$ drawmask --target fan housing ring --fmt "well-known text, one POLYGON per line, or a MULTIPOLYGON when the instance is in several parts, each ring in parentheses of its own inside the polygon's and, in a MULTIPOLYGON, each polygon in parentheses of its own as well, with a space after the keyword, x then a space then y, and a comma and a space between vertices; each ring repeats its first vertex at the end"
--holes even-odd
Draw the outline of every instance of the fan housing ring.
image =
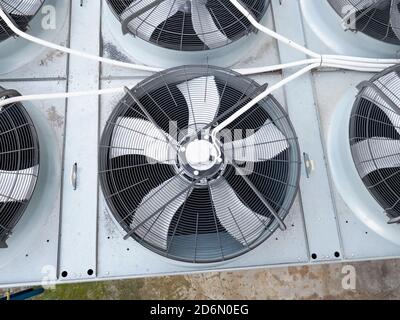
MULTIPOLYGON (((209 129, 197 126, 217 120, 222 121, 253 98, 260 87, 256 82, 233 71, 211 66, 185 66, 167 70, 150 77, 139 84, 124 97, 113 111, 102 134, 99 163, 102 190, 109 208, 116 220, 127 233, 127 238, 131 237, 152 251, 175 260, 194 263, 208 263, 225 261, 249 252, 270 237, 280 224, 238 172, 232 161, 242 170, 250 170, 247 176, 253 185, 267 201, 281 219, 286 217, 297 194, 300 174, 300 154, 296 135, 287 114, 272 96, 262 101, 240 119, 228 126, 225 136, 238 130, 235 140, 221 141, 223 161, 209 172, 199 170, 198 175, 183 175, 176 167, 177 151, 180 143, 187 147, 185 137, 194 136, 195 141, 209 137, 209 129), (153 126, 135 100, 140 102, 157 124, 153 126), (170 146, 166 137, 176 137, 170 128, 177 128, 179 138, 170 146), (245 142, 248 153, 239 151, 245 142), (198 136, 195 127, 203 131, 198 136)), ((208 139, 200 144, 209 146, 208 139)))

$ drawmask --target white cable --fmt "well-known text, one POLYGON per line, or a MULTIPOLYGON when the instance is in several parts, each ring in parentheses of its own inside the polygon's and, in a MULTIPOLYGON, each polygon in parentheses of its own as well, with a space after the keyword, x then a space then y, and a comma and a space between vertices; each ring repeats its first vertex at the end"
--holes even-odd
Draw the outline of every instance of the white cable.
POLYGON ((52 43, 36 37, 30 35, 22 31, 17 27, 13 23, 9 18, 5 12, 0 8, 0 16, 11 30, 17 35, 27 40, 40 45, 43 46, 73 55, 103 63, 126 68, 144 71, 157 72, 163 70, 159 68, 135 64, 128 63, 106 58, 101 57, 76 50, 72 49, 52 43))
MULTIPOLYGON (((303 60, 295 62, 271 66, 251 68, 236 69, 235 71, 245 75, 265 73, 308 64, 315 63, 315 59, 319 59, 321 62, 321 66, 323 60, 327 59, 344 60, 344 66, 346 61, 346 69, 353 70, 349 67, 352 65, 349 61, 370 63, 377 64, 391 64, 400 63, 400 60, 392 59, 376 59, 328 55, 324 56, 314 52, 273 31, 257 22, 251 14, 236 0, 230 0, 247 18, 256 28, 276 39, 283 42, 297 50, 298 50, 313 58, 314 59, 303 60)), ((152 72, 158 72, 164 70, 161 68, 153 67, 123 62, 112 59, 105 58, 83 52, 58 45, 30 35, 22 31, 16 26, 12 22, 4 11, 0 7, 0 16, 14 33, 23 38, 34 43, 56 50, 70 54, 97 61, 102 63, 109 64, 119 67, 152 72)), ((357 66, 354 70, 359 71, 364 69, 357 66)), ((337 67, 340 67, 341 62, 337 62, 337 67)), ((375 65, 373 66, 376 68, 379 66, 375 65)))
POLYGON ((293 74, 274 85, 267 88, 264 92, 260 94, 247 104, 221 123, 212 131, 212 135, 213 141, 216 141, 216 135, 224 128, 249 110, 255 105, 273 92, 287 84, 293 80, 301 76, 315 68, 320 66, 319 62, 308 66, 293 74))
MULTIPOLYGON (((308 65, 308 66, 277 84, 269 88, 262 94, 217 127, 217 132, 222 129, 223 124, 227 125, 274 91, 310 70, 319 67, 328 67, 367 72, 379 72, 392 65, 400 62, 398 59, 383 59, 367 58, 332 55, 321 55, 306 48, 258 23, 250 13, 236 0, 230 0, 235 6, 256 28, 270 36, 302 52, 311 58, 294 62, 262 67, 237 69, 236 71, 245 75, 262 73, 276 71, 299 66, 308 65)), ((4 11, 0 7, 0 16, 11 30, 20 37, 37 44, 53 49, 99 62, 116 66, 138 70, 153 72, 158 72, 163 70, 160 68, 152 67, 128 63, 101 57, 58 45, 52 43, 27 34, 15 26, 4 11)), ((98 95, 124 92, 124 88, 109 89, 77 92, 49 94, 29 95, 10 98, 0 101, 0 108, 8 104, 25 101, 53 99, 61 99, 84 96, 94 95, 98 95)))
POLYGON ((381 71, 392 64, 388 63, 396 60, 374 59, 352 57, 348 60, 346 56, 336 56, 332 55, 326 56, 318 54, 296 43, 260 24, 237 0, 230 0, 233 5, 249 20, 251 24, 259 30, 284 43, 302 52, 311 57, 319 59, 320 63, 312 64, 304 68, 271 87, 267 88, 264 92, 259 95, 216 127, 212 132, 212 138, 215 145, 217 140, 216 138, 217 134, 228 125, 249 110, 260 101, 265 98, 277 89, 283 86, 302 75, 318 67, 328 67, 337 68, 360 71, 375 72, 381 71))
MULTIPOLYGON (((159 72, 163 70, 162 68, 153 67, 123 62, 117 60, 105 58, 90 54, 55 44, 30 35, 24 32, 15 26, 4 11, 0 7, 0 16, 11 30, 17 35, 29 41, 45 47, 85 58, 99 62, 125 68, 153 72, 159 72)), ((244 75, 260 74, 263 73, 281 70, 317 62, 313 59, 309 59, 307 60, 303 60, 290 63, 274 65, 272 66, 249 68, 235 69, 235 71, 244 75)))
POLYGON ((0 101, 0 109, 5 106, 10 104, 15 103, 26 101, 48 100, 57 99, 63 99, 79 97, 86 96, 98 95, 109 94, 124 93, 124 87, 119 87, 121 88, 116 88, 97 90, 74 92, 55 93, 51 94, 44 94, 30 95, 18 96, 1 100, 0 101))
POLYGON ((356 57, 352 56, 334 55, 323 55, 323 57, 329 59, 333 59, 349 61, 356 61, 363 62, 378 63, 376 64, 383 63, 394 64, 398 64, 400 63, 400 59, 390 59, 374 58, 356 57))
POLYGON ((312 59, 307 59, 288 63, 269 66, 260 67, 252 68, 244 68, 233 70, 243 75, 252 75, 265 73, 282 70, 290 68, 312 64, 321 62, 320 61, 320 59, 314 58, 310 58, 312 59))
POLYGON ((364 70, 363 66, 368 70, 380 69, 382 65, 388 66, 395 64, 400 63, 400 59, 383 59, 373 58, 353 57, 337 55, 323 55, 316 53, 301 45, 283 36, 260 24, 241 3, 237 0, 229 0, 249 21, 253 26, 262 32, 278 40, 311 57, 321 59, 321 66, 323 65, 325 60, 329 60, 332 59, 336 60, 337 67, 341 67, 342 63, 345 69, 353 70, 353 69, 349 68, 354 65, 354 70, 358 70, 364 70), (359 63, 368 63, 369 65, 360 66, 359 63))
POLYGON ((277 40, 282 42, 292 47, 297 50, 302 52, 311 57, 315 58, 319 58, 322 56, 321 55, 305 47, 300 45, 293 41, 275 32, 259 23, 249 12, 246 8, 245 8, 236 0, 230 0, 233 5, 251 22, 251 24, 261 31, 274 38, 277 40))

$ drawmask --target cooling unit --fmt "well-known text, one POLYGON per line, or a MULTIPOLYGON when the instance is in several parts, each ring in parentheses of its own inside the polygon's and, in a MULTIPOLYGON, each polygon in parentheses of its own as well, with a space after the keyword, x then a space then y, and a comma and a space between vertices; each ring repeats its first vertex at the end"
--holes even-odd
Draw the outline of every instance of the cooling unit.
POLYGON ((287 115, 273 97, 269 97, 226 128, 217 147, 210 141, 210 133, 215 124, 222 121, 247 102, 260 89, 257 83, 231 71, 209 66, 190 66, 175 68, 151 77, 132 89, 117 106, 107 124, 101 140, 100 161, 101 183, 105 198, 114 217, 126 232, 126 238, 131 237, 154 252, 173 259, 196 263, 223 261, 248 252, 271 236, 286 217, 297 193, 299 176, 299 150, 295 134, 287 115))
MULTIPOLYGON (((7 67, 16 70, 1 79, 2 85, 25 94, 104 89, 119 93, 66 99, 25 102, 26 111, 33 122, 40 145, 40 169, 23 156, 17 168, 1 157, 11 158, 12 153, 0 151, 0 180, 9 176, 22 184, 14 201, 5 201, 11 188, 0 186, 0 199, 3 206, 21 206, 18 216, 27 208, 10 236, 1 234, 2 247, 6 239, 8 247, 0 249, 0 287, 42 285, 44 279, 55 283, 118 279, 213 271, 338 262, 350 262, 400 257, 399 202, 397 181, 399 126, 399 66, 377 75, 351 71, 318 69, 306 74, 282 87, 225 127, 215 139, 215 133, 227 119, 266 88, 292 75, 293 69, 254 75, 250 79, 225 67, 232 64, 237 69, 289 63, 305 57, 292 48, 255 32, 239 15, 234 19, 223 11, 231 8, 229 1, 107 1, 46 0, 29 25, 28 33, 74 48, 86 47, 84 52, 122 60, 165 66, 165 71, 155 74, 110 66, 72 55, 68 57, 49 50, 33 59, 33 52, 23 39, 11 37, 0 43, 0 71, 7 67), (41 30, 43 13, 49 4, 57 9, 57 30, 41 30), (210 27, 211 20, 218 28, 211 32, 200 32, 196 21, 210 27), (28 184, 29 170, 33 171, 30 190, 31 194, 22 185, 28 184), (203 19, 191 18, 196 9, 203 19), (129 85, 126 94, 117 89, 129 85), (171 31, 176 22, 180 32, 171 31), (277 101, 285 102, 286 112, 277 101)), ((376 10, 365 10, 365 15, 356 12, 357 32, 348 29, 329 1, 302 0, 272 1, 242 1, 263 24, 317 52, 372 56, 379 58, 395 56, 400 46, 371 34, 363 17, 374 17, 385 8, 382 1, 375 1, 376 10)), ((4 127, 0 116, 0 148, 9 147, 10 128, 4 127)), ((390 15, 388 34, 395 35, 393 19, 390 15)), ((22 118, 18 118, 13 127, 19 127, 22 118)))
MULTIPOLYGON (((0 248, 7 248, 6 241, 12 234, 14 228, 22 216, 30 200, 36 185, 39 169, 39 143, 37 134, 31 119, 21 104, 17 103, 6 106, 0 110, 0 248)), ((6 90, 0 87, 0 99, 2 99, 19 95, 18 91, 10 90, 6 90)))
MULTIPOLYGON (((243 48, 254 45, 256 29, 250 23, 229 1, 209 0, 137 0, 131 1, 107 0, 110 10, 117 19, 110 14, 108 18, 111 29, 121 45, 129 55, 146 63, 166 67, 185 64, 204 62, 204 64, 212 64, 214 59, 220 59, 220 64, 229 65, 238 61, 243 54, 243 48), (157 46, 156 55, 151 55, 157 46), (247 45, 243 42, 247 38, 247 45), (140 41, 133 39, 138 37, 140 41)), ((270 4, 270 0, 246 0, 242 2, 259 22, 266 17, 267 10, 270 4)))
POLYGON ((362 56, 385 57, 397 57, 400 49, 400 15, 399 2, 395 0, 324 0, 320 1, 304 0, 300 0, 306 24, 306 30, 308 37, 309 46, 316 48, 322 44, 330 51, 344 54, 348 54, 362 56))
POLYGON ((360 85, 361 90, 353 108, 350 124, 350 141, 353 158, 359 174, 366 188, 374 197, 381 206, 390 219, 389 223, 396 223, 400 221, 400 185, 397 177, 400 172, 400 92, 400 67, 396 66, 378 75, 369 81, 360 85))
POLYGON ((334 170, 334 178, 344 199, 357 216, 369 227, 382 236, 396 243, 400 243, 400 236, 397 225, 400 219, 400 203, 398 178, 400 163, 399 149, 400 102, 399 98, 400 66, 394 66, 375 76, 371 80, 360 83, 358 87, 359 92, 355 93, 351 90, 343 99, 338 108, 332 131, 330 145, 330 155, 332 166, 334 170), (342 148, 346 139, 348 147, 342 148), (349 167, 349 163, 355 164, 349 167))

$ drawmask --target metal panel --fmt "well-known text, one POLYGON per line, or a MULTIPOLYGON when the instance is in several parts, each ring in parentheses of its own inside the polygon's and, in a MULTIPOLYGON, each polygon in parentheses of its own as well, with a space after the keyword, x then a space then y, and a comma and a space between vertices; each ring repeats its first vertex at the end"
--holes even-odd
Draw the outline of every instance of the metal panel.
MULTIPOLYGON (((96 272, 97 246, 97 170, 98 126, 98 112, 99 98, 95 96, 69 99, 67 106, 67 125, 65 145, 64 171, 61 228, 60 262, 59 271, 62 279, 80 279, 94 277, 96 272)), ((73 1, 72 6, 71 47, 80 47, 80 50, 94 54, 99 54, 100 22, 100 13, 101 5, 99 1, 73 1)), ((99 64, 76 56, 71 56, 69 66, 68 91, 93 90, 98 89, 99 71, 99 64)))
MULTIPOLYGON (((335 208, 331 196, 331 191, 325 159, 319 123, 319 116, 313 94, 313 84, 311 75, 306 75, 296 80, 285 87, 287 101, 289 108, 289 113, 299 138, 300 146, 305 155, 304 161, 313 161, 314 170, 308 174, 303 168, 301 183, 301 193, 311 258, 316 261, 336 260, 335 253, 341 254, 342 250, 338 233, 335 208)), ((276 27, 282 34, 299 43, 306 43, 302 31, 302 21, 297 1, 282 1, 275 0, 273 5, 276 27)), ((279 42, 281 58, 283 63, 304 59, 305 55, 279 42)), ((288 76, 293 70, 283 71, 284 76, 288 76)))
MULTIPOLYGON (((340 186, 331 183, 325 143, 331 139, 329 135, 338 103, 350 88, 369 78, 369 74, 331 70, 307 75, 273 94, 288 110, 300 140, 301 149, 314 161, 315 169, 308 178, 304 168, 300 193, 287 220, 288 230, 279 232, 252 252, 225 263, 205 265, 194 265, 176 262, 156 255, 131 239, 124 241, 122 230, 110 215, 98 186, 97 171, 98 137, 110 113, 122 95, 84 98, 69 99, 65 141, 65 158, 62 163, 65 101, 36 102, 28 105, 37 109, 31 111, 44 131, 50 125, 55 133, 58 165, 53 179, 47 180, 35 197, 48 200, 52 191, 61 188, 61 166, 64 165, 62 193, 61 239, 57 259, 59 204, 59 196, 57 192, 50 203, 38 210, 32 205, 28 217, 17 227, 23 230, 29 226, 40 224, 30 236, 32 241, 25 240, 23 250, 16 250, 11 258, 0 250, 0 287, 40 283, 56 267, 60 272, 58 281, 63 283, 209 271, 280 266, 373 259, 400 257, 400 248, 369 229, 351 210, 344 200, 340 186), (77 191, 73 190, 71 183, 71 168, 77 163, 77 191), (311 253, 317 253, 317 259, 311 259, 311 253), (64 271, 69 272, 65 278, 60 275, 64 271), (94 271, 91 277, 87 273, 90 268, 94 271), (34 215, 45 219, 33 220, 34 215), (336 251, 340 253, 340 257, 333 257, 336 251)), ((20 80, 11 84, 24 93, 65 91, 66 81, 49 81, 54 77, 68 77, 68 90, 73 91, 115 87, 124 85, 133 86, 144 78, 147 73, 104 66, 101 78, 98 64, 71 56, 70 69, 66 69, 66 56, 43 50, 43 55, 50 54, 51 58, 43 65, 34 57, 28 65, 6 76, 20 80), (42 81, 31 82, 29 78, 44 77, 42 81)), ((97 54, 101 51, 107 56, 129 61, 143 48, 123 37, 116 37, 108 27, 109 23, 103 1, 72 1, 71 32, 71 47, 97 54)), ((309 27, 318 22, 326 31, 332 16, 320 3, 316 21, 308 12, 302 17, 299 5, 313 0, 272 0, 273 17, 278 31, 301 43, 309 43, 310 47, 320 52, 334 51, 334 47, 343 48, 348 41, 347 36, 340 42, 339 32, 332 49, 309 27)), ((243 56, 238 55, 238 67, 262 66, 303 59, 303 55, 259 33, 254 49, 243 48, 243 56)), ((254 76, 259 83, 275 83, 296 70, 288 70, 271 74, 254 76)), ((62 34, 55 37, 61 42, 67 39, 68 25, 60 27, 62 34)), ((68 6, 71 0, 58 0, 57 5, 68 6)), ((154 56, 158 57, 160 51, 154 49, 154 56)), ((273 20, 269 20, 268 25, 273 26, 273 20)), ((168 60, 168 56, 158 58, 168 60)))
MULTIPOLYGON (((47 79, 51 78, 56 79, 65 79, 66 75, 67 55, 62 53, 39 46, 22 38, 10 38, 0 44, 0 79, 47 79)), ((69 46, 69 34, 70 0, 47 0, 39 12, 31 22, 29 33, 42 39, 62 45, 69 46)))

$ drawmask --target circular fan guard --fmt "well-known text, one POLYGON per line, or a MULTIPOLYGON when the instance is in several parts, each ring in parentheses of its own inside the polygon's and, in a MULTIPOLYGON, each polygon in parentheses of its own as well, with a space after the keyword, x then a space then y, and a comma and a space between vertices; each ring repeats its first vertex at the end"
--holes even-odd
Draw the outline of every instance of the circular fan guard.
MULTIPOLYGON (((3 10, 8 14, 10 18, 18 28, 22 30, 26 30, 29 23, 39 10, 45 0, 0 0, 0 5, 3 10)), ((9 28, 4 21, 0 17, 0 42, 5 40, 10 37, 15 34, 9 28)))
MULTIPOLYGON (((143 0, 139 1, 131 0, 107 0, 110 7, 121 23, 123 32, 128 33, 155 44, 161 47, 182 51, 200 51, 222 47, 241 38, 254 30, 250 22, 229 1, 215 0, 143 0)), ((270 4, 270 0, 241 0, 258 21, 263 18, 270 4)))
POLYGON ((191 141, 208 145, 209 128, 205 125, 215 120, 222 121, 250 100, 260 88, 257 83, 232 71, 208 66, 189 66, 172 69, 153 76, 141 83, 122 99, 109 118, 101 140, 99 167, 101 185, 106 200, 113 215, 128 234, 149 249, 161 255, 181 261, 200 263, 223 261, 248 252, 267 239, 279 226, 279 219, 275 218, 262 200, 283 220, 287 215, 297 193, 300 172, 299 149, 294 131, 286 113, 273 97, 264 100, 226 128, 220 143, 223 162, 213 161, 212 151, 204 158, 205 148, 198 155, 206 162, 206 167, 187 165, 181 154, 189 153, 191 141), (244 177, 236 172, 237 167, 248 175, 244 177), (228 139, 233 132, 234 138, 228 139), (210 155, 210 164, 206 161, 210 155))
MULTIPOLYGON (((5 242, 22 216, 27 206, 35 188, 37 180, 39 168, 39 145, 37 133, 29 116, 24 108, 21 104, 17 103, 8 105, 0 109, 0 247, 6 247, 5 242)), ((0 99, 19 95, 18 91, 6 90, 0 87, 0 99)))
POLYGON ((367 0, 327 0, 338 14, 340 16, 349 24, 349 28, 363 33, 374 38, 391 44, 400 45, 400 0, 377 0, 373 1, 367 0))
POLYGON ((351 152, 360 176, 366 187, 385 211, 393 223, 400 221, 400 121, 400 66, 395 66, 379 74, 367 82, 362 83, 360 92, 353 107, 350 125, 350 136, 351 152))

